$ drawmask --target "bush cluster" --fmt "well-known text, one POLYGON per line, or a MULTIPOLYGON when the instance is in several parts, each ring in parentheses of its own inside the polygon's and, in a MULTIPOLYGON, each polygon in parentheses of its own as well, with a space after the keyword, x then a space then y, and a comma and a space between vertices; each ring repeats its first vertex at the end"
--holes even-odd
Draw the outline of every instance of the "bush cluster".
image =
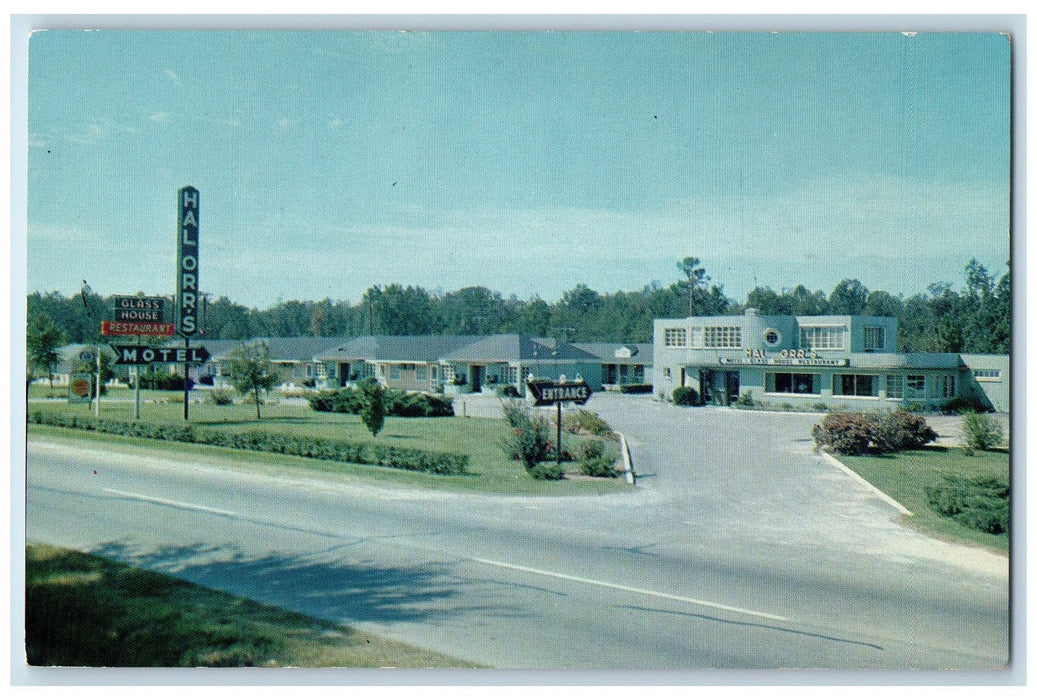
POLYGON ((970 412, 977 413, 984 413, 993 412, 993 408, 987 401, 975 396, 959 396, 949 400, 941 406, 941 412, 946 415, 956 415, 970 412))
POLYGON ((46 413, 35 411, 29 417, 29 421, 37 424, 92 431, 114 435, 209 445, 213 446, 290 455, 316 459, 395 468, 444 475, 461 475, 467 473, 468 455, 437 452, 378 444, 259 432, 231 433, 189 425, 176 425, 137 423, 55 413, 46 413))
POLYGON ((507 385, 500 386, 495 389, 496 396, 503 398, 520 398, 520 391, 513 385, 509 384, 507 385))
POLYGON ((620 392, 626 394, 648 394, 652 393, 653 387, 651 384, 624 384, 620 386, 620 392))
POLYGON ((539 463, 548 460, 552 446, 550 439, 550 424, 544 417, 532 415, 529 409, 519 401, 505 401, 503 405, 503 412, 510 431, 505 437, 502 446, 507 454, 522 461, 523 465, 533 478, 552 478, 543 475, 541 470, 536 469, 539 463))
POLYGON ((1001 444, 1004 437, 1003 428, 990 416, 985 414, 967 413, 962 420, 962 437, 963 447, 968 454, 977 450, 987 451, 1001 444))
MULTIPOLYGON (((386 389, 384 393, 384 410, 386 416, 405 417, 448 417, 454 415, 452 399, 444 396, 415 392, 411 393, 393 389, 386 389)), ((322 412, 332 412, 359 415, 367 403, 367 399, 361 389, 342 388, 344 389, 319 391, 308 399, 312 410, 322 412)))
POLYGON ((1010 527, 1009 486, 992 477, 983 477, 969 478, 945 475, 942 483, 927 487, 926 492, 929 503, 934 510, 945 516, 949 517, 970 528, 993 534, 1008 533, 1010 527))
MULTIPOLYGON (((184 391, 184 377, 161 372, 150 371, 143 373, 139 376, 140 388, 146 390, 173 390, 184 391)), ((193 380, 191 384, 193 387, 193 380)))
POLYGON ((615 435, 610 425, 595 412, 578 407, 575 411, 563 414, 563 429, 572 434, 586 433, 605 438, 611 438, 615 435))
POLYGON ((868 452, 885 453, 908 449, 917 449, 935 440, 937 435, 921 416, 903 411, 880 414, 855 413, 834 411, 825 416, 821 423, 813 427, 812 434, 817 446, 838 454, 851 455, 860 455, 868 452))
POLYGON ((215 389, 209 392, 208 400, 215 405, 220 406, 233 405, 233 398, 231 393, 224 390, 215 389))
POLYGON ((674 404, 680 406, 694 406, 699 404, 699 397, 698 393, 694 388, 685 386, 677 386, 672 393, 672 399, 674 404))

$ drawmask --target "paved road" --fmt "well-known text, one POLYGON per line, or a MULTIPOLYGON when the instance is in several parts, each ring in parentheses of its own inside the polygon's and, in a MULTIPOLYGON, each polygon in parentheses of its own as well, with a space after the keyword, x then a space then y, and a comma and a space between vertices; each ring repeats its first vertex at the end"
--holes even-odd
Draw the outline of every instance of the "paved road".
POLYGON ((388 490, 341 478, 300 477, 181 463, 122 451, 75 448, 31 440, 29 448, 27 536, 99 552, 238 593, 368 629, 496 667, 554 669, 635 668, 996 668, 1006 664, 1008 643, 1007 561, 997 555, 929 540, 898 524, 892 508, 810 453, 808 444, 797 440, 810 418, 709 410, 692 412, 629 397, 604 397, 593 406, 627 435, 643 478, 637 491, 605 497, 558 498, 490 497, 388 490))

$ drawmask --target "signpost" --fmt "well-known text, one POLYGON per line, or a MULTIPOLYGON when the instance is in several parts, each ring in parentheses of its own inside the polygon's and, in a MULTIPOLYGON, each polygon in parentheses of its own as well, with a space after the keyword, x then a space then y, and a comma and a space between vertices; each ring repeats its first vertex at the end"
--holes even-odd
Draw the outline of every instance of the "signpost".
POLYGON ((534 406, 556 405, 557 409, 557 438, 556 463, 561 465, 561 428, 562 424, 561 415, 562 403, 571 402, 580 405, 586 404, 593 392, 583 379, 578 377, 574 382, 567 382, 564 375, 560 376, 558 381, 532 379, 532 375, 527 381, 527 386, 534 399, 534 406))
MULTIPOLYGON (((198 334, 199 270, 199 190, 190 186, 185 186, 178 191, 177 254, 175 310, 176 332, 185 339, 184 346, 185 351, 190 348, 190 338, 198 334)), ((183 366, 184 370, 184 419, 189 421, 189 364, 185 361, 183 366)))

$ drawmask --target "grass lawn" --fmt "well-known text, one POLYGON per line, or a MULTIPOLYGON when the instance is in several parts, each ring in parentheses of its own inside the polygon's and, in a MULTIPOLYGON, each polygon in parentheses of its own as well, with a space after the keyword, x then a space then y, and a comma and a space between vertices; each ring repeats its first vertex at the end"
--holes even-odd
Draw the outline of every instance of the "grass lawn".
POLYGON ((212 590, 152 572, 134 569, 99 557, 43 545, 31 545, 26 548, 26 654, 31 666, 186 667, 239 667, 244 666, 446 668, 472 668, 473 664, 327 622, 212 590))
MULTIPOLYGON (((29 426, 29 435, 44 435, 155 450, 171 455, 212 455, 242 463, 251 462, 268 465, 281 465, 348 474, 354 477, 426 487, 495 493, 550 495, 600 494, 630 488, 623 479, 568 479, 559 483, 533 480, 518 462, 508 459, 499 443, 507 430, 504 420, 472 417, 406 418, 388 417, 382 430, 375 439, 356 415, 314 412, 307 406, 282 404, 261 406, 262 419, 257 421, 254 405, 217 406, 212 404, 191 404, 190 421, 193 425, 236 432, 258 431, 377 443, 437 451, 468 454, 470 475, 449 477, 418 474, 400 470, 370 467, 252 452, 245 452, 185 444, 125 438, 33 425, 29 426)), ((140 410, 143 422, 183 424, 183 402, 144 404, 140 410)), ((91 405, 72 405, 62 402, 30 403, 29 411, 92 415, 91 405)), ((101 417, 132 422, 134 404, 102 401, 101 417)))
POLYGON ((936 446, 892 455, 874 456, 838 456, 840 461, 882 491, 895 499, 913 513, 908 522, 929 533, 945 538, 983 546, 1005 553, 1009 551, 1009 537, 1007 533, 995 535, 968 528, 952 519, 936 512, 931 508, 926 495, 926 487, 942 483, 943 475, 970 478, 992 475, 1004 483, 1009 483, 1009 450, 979 452, 967 457, 959 448, 936 446))

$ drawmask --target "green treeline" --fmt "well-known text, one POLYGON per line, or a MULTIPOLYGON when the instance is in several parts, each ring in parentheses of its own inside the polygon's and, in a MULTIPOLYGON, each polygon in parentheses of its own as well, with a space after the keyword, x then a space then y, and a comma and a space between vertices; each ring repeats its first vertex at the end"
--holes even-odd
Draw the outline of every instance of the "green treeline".
MULTIPOLYGON (((901 352, 1009 353, 1012 284, 1009 271, 996 279, 974 260, 966 267, 963 291, 956 291, 949 282, 930 284, 926 292, 905 298, 879 290, 869 290, 855 278, 841 281, 827 294, 800 286, 778 292, 766 287, 752 290, 743 304, 724 295, 723 285, 712 284, 701 268, 681 267, 688 278, 665 286, 655 283, 636 291, 602 294, 580 283, 552 304, 536 297, 524 300, 479 286, 438 294, 419 287, 395 285, 369 287, 357 304, 326 298, 320 301, 285 301, 265 310, 246 307, 222 296, 207 301, 203 321, 206 338, 225 339, 284 336, 349 336, 375 334, 412 335, 519 333, 539 337, 557 337, 573 341, 651 342, 653 318, 684 318, 693 307, 695 315, 739 314, 748 306, 765 315, 866 314, 899 318, 901 352)), ((36 319, 47 319, 63 332, 65 342, 100 342, 100 319, 109 318, 113 299, 87 292, 86 296, 33 292, 27 299, 30 324, 36 319)))

